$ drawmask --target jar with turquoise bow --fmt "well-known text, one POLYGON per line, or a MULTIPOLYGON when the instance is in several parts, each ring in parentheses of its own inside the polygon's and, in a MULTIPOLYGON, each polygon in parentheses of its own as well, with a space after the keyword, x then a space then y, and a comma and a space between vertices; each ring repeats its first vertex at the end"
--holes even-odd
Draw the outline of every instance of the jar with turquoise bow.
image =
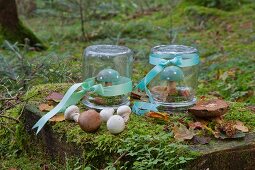
POLYGON ((182 45, 161 45, 152 48, 150 56, 150 64, 155 65, 161 65, 161 69, 158 73, 151 81, 148 87, 150 91, 152 100, 159 105, 161 109, 165 110, 180 109, 186 108, 195 104, 196 100, 195 94, 197 86, 198 77, 199 69, 199 59, 198 52, 196 48, 182 45))
POLYGON ((131 77, 132 73, 133 53, 129 48, 123 46, 111 45, 93 45, 88 47, 84 50, 83 61, 83 80, 86 81, 92 80, 94 84, 101 84, 104 90, 103 94, 92 91, 87 92, 84 98, 83 103, 90 108, 98 109, 102 109, 106 107, 111 107, 116 108, 122 105, 129 105, 129 96, 132 89, 131 77))

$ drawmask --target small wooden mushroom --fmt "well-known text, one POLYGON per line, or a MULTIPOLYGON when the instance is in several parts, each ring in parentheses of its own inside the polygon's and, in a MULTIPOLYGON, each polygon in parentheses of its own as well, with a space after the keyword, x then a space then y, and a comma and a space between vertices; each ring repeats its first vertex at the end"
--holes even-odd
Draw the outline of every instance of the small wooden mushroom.
POLYGON ((111 116, 107 122, 107 128, 110 132, 110 133, 114 134, 118 134, 122 132, 125 128, 125 122, 123 118, 119 115, 114 115, 112 116, 111 116))
POLYGON ((161 80, 165 80, 168 81, 167 89, 166 90, 168 94, 168 95, 172 95, 177 93, 176 84, 178 82, 182 81, 184 79, 184 75, 182 70, 179 67, 175 66, 169 66, 167 67, 161 72, 160 76, 161 80))
POLYGON ((85 111, 81 113, 78 119, 78 123, 82 130, 84 130, 86 132, 95 132, 98 128, 99 130, 100 124, 101 126, 101 121, 100 114, 94 110, 90 109, 92 110, 85 111))
POLYGON ((112 86, 112 83, 118 81, 120 76, 119 77, 119 73, 115 70, 111 69, 105 69, 101 71, 100 71, 97 76, 96 79, 99 82, 104 83, 105 86, 112 86))
POLYGON ((128 122, 131 112, 132 112, 130 107, 125 105, 121 106, 117 109, 117 115, 119 115, 123 118, 125 123, 128 122))
POLYGON ((225 114, 228 110, 229 109, 229 105, 226 101, 218 99, 211 99, 213 100, 201 101, 199 102, 194 106, 188 109, 189 112, 198 117, 208 118, 221 116, 221 115, 225 114))
POLYGON ((73 121, 78 122, 78 118, 80 114, 79 112, 79 108, 75 105, 72 105, 70 106, 65 110, 64 115, 65 119, 68 120, 75 120, 73 121))

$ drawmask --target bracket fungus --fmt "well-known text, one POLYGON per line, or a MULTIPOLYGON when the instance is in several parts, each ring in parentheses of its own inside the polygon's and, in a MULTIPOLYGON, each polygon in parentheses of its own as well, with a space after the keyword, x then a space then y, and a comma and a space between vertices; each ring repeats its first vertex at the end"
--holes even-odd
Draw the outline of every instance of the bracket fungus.
POLYGON ((169 95, 176 94, 177 92, 176 87, 176 83, 182 81, 184 79, 184 75, 182 70, 179 67, 175 66, 169 66, 167 67, 161 72, 160 76, 161 80, 166 80, 168 83, 166 90, 168 94, 169 95))
POLYGON ((113 83, 118 81, 120 76, 119 77, 119 72, 115 71, 117 70, 109 69, 103 69, 105 70, 100 71, 97 76, 96 79, 99 82, 104 84, 102 85, 108 86, 112 86, 113 83))
POLYGON ((209 118, 214 117, 218 117, 224 114, 228 111, 229 107, 229 105, 226 101, 218 99, 213 99, 209 100, 206 100, 200 101, 194 106, 188 109, 189 112, 198 117, 209 118))

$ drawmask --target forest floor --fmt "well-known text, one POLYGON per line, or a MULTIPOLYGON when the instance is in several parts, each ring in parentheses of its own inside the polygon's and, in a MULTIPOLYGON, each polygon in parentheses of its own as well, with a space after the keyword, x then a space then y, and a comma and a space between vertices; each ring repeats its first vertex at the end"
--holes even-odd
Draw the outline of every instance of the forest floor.
MULTIPOLYGON (((37 63, 49 59, 48 68, 47 72, 37 73, 39 76, 29 82, 29 88, 36 85, 45 83, 78 82, 82 80, 81 75, 82 54, 85 47, 94 44, 114 44, 126 46, 134 50, 135 55, 135 59, 133 71, 133 79, 135 83, 144 76, 151 67, 148 63, 148 55, 151 47, 161 44, 182 44, 196 47, 200 53, 201 60, 200 73, 197 94, 198 96, 211 95, 233 102, 242 102, 246 106, 255 104, 255 4, 245 4, 234 10, 226 11, 214 8, 210 8, 199 6, 185 2, 178 4, 175 8, 165 7, 159 7, 160 9, 148 13, 124 17, 115 17, 105 20, 85 22, 85 30, 86 36, 84 41, 81 37, 80 24, 78 20, 61 20, 58 18, 48 17, 41 17, 23 18, 25 25, 29 26, 40 39, 48 46, 48 50, 39 52, 34 51, 22 53, 27 56, 29 62, 36 61, 37 63)), ((8 125, 7 129, 0 128, 0 169, 18 168, 23 169, 37 169, 50 167, 56 169, 64 166, 54 162, 50 163, 38 154, 35 158, 26 153, 20 145, 19 137, 23 135, 21 131, 11 132, 19 128, 20 124, 14 125, 8 125)), ((4 49, 0 49, 1 55, 10 55, 10 53, 4 49)), ((67 157, 65 168, 72 169, 67 157)), ((16 87, 13 82, 5 85, 10 88, 16 87)))

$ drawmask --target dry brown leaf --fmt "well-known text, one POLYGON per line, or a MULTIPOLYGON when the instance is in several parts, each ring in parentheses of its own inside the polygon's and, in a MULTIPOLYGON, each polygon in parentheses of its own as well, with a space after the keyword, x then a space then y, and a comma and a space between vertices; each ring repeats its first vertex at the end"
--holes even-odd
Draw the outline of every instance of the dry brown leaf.
POLYGON ((188 124, 190 126, 188 127, 195 130, 196 129, 203 129, 203 124, 200 122, 192 122, 188 124))
POLYGON ((239 130, 243 132, 248 132, 249 131, 247 127, 243 124, 244 123, 240 121, 236 121, 236 124, 233 126, 238 130, 239 130))
POLYGON ((150 112, 146 114, 148 117, 159 119, 167 121, 169 117, 170 116, 166 113, 156 112, 150 112))
POLYGON ((210 137, 202 136, 195 135, 193 138, 193 143, 196 144, 203 144, 201 145, 208 144, 211 140, 211 138, 210 137))
POLYGON ((172 128, 174 129, 172 129, 174 134, 174 138, 178 141, 180 141, 189 140, 193 138, 195 134, 194 133, 194 132, 188 129, 187 128, 185 125, 181 124, 178 125, 180 126, 176 125, 172 128))
POLYGON ((42 103, 39 105, 39 110, 43 112, 44 111, 49 111, 53 109, 53 106, 48 104, 42 103))
POLYGON ((51 100, 56 102, 60 102, 62 100, 63 96, 62 94, 56 92, 52 92, 49 96, 46 97, 46 100, 51 100))
POLYGON ((255 114, 255 106, 254 106, 250 105, 252 106, 247 106, 247 107, 249 110, 254 112, 255 114))
POLYGON ((64 115, 65 114, 59 114, 54 116, 50 119, 49 120, 49 121, 56 122, 60 122, 65 120, 64 115))

